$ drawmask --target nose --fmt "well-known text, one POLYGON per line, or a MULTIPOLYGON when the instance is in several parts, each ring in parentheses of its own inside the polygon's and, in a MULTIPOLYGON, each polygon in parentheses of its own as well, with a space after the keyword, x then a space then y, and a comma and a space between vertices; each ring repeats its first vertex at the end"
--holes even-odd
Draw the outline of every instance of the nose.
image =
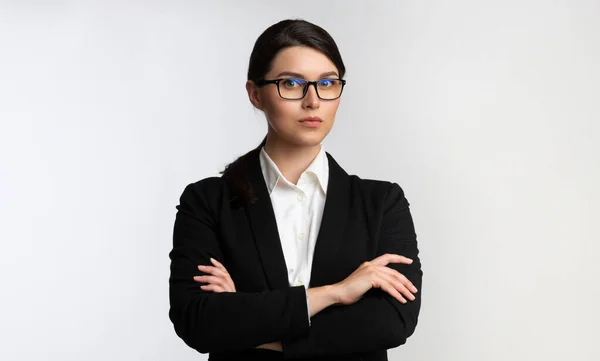
POLYGON ((309 84, 308 87, 307 92, 304 98, 303 99, 303 107, 307 108, 314 109, 318 108, 320 105, 320 100, 317 94, 316 89, 316 85, 312 84, 309 84))

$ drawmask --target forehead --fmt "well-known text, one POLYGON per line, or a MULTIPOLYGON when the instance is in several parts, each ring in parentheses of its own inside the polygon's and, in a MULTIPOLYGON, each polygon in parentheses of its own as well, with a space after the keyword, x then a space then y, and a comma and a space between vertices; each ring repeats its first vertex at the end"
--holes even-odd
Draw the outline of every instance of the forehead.
POLYGON ((268 74, 274 76, 285 71, 302 74, 307 78, 315 78, 324 73, 333 71, 338 72, 338 70, 334 63, 324 54, 314 49, 307 47, 294 46, 282 50, 277 54, 272 63, 271 68, 268 74))

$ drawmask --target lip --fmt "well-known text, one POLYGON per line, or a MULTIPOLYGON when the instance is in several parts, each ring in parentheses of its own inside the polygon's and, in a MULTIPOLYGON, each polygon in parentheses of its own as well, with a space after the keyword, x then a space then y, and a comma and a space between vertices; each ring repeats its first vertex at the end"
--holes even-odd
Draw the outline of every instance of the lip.
POLYGON ((308 121, 317 121, 322 122, 322 119, 321 118, 317 116, 312 116, 314 117, 308 117, 304 118, 301 120, 300 120, 301 122, 308 121))
POLYGON ((304 126, 312 128, 315 128, 320 126, 322 122, 322 119, 319 117, 307 117, 299 121, 304 126))

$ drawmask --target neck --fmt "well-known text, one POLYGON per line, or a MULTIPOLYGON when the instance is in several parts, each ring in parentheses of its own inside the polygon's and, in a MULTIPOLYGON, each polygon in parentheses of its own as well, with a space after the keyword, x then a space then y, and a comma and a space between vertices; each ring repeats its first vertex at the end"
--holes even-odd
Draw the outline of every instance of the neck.
POLYGON ((316 157, 321 149, 321 145, 319 144, 312 146, 300 146, 287 143, 273 139, 273 137, 268 136, 265 146, 265 151, 277 166, 284 177, 289 181, 296 185, 301 175, 308 167, 316 157))

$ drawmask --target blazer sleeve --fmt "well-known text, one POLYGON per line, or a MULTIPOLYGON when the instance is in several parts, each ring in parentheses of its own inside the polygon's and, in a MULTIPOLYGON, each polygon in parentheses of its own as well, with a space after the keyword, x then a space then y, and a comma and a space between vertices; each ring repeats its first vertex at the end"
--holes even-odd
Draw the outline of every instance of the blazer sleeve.
POLYGON ((214 184, 206 184, 201 181, 186 187, 180 198, 174 225, 173 238, 173 247, 169 255, 171 261, 170 268, 169 288, 170 304, 169 317, 174 326, 176 334, 189 346, 202 353, 245 350, 270 342, 291 339, 307 335, 309 331, 305 287, 301 286, 255 293, 217 293, 202 290, 192 277, 205 274, 196 267, 200 265, 211 265, 210 256, 223 262, 215 218, 206 196, 207 192, 217 193, 214 184))
POLYGON ((357 302, 351 305, 329 307, 312 317, 309 335, 294 340, 282 342, 285 358, 305 358, 329 355, 365 352, 394 348, 405 343, 407 338, 413 334, 417 324, 421 301, 422 272, 413 221, 409 209, 409 205, 400 186, 393 183, 387 196, 378 243, 377 256, 387 253, 395 253, 414 259, 411 265, 397 264, 389 264, 388 266, 398 271, 408 278, 418 289, 415 300, 402 304, 386 292, 376 289, 371 289, 357 302))

